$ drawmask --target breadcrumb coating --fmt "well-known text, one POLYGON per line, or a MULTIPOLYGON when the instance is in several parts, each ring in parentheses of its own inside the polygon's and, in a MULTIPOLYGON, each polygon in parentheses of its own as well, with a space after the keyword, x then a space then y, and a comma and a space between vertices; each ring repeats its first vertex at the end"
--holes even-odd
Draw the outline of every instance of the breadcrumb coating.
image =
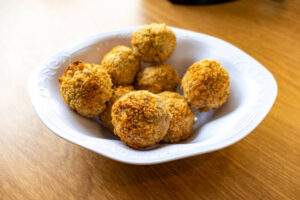
POLYGON ((81 115, 87 117, 93 117, 98 115, 103 112, 106 107, 106 102, 111 98, 112 94, 112 84, 111 79, 108 73, 99 65, 83 63, 83 62, 78 61, 69 65, 64 74, 60 77, 59 82, 61 95, 66 103, 74 110, 78 112, 81 115))
POLYGON ((176 46, 176 36, 173 31, 169 28, 167 28, 165 24, 152 23, 151 25, 145 25, 134 32, 131 37, 131 41, 133 49, 134 54, 138 56, 142 61, 150 63, 162 63, 170 57, 174 51, 176 46))
POLYGON ((140 68, 140 62, 138 58, 134 55, 132 49, 125 46, 116 46, 109 52, 105 55, 102 61, 101 66, 108 71, 108 72, 111 76, 114 85, 117 86, 124 85, 122 86, 130 85, 134 80, 135 76, 137 72, 140 68))
POLYGON ((113 104, 112 111, 112 123, 114 126, 114 133, 119 136, 122 141, 129 146, 133 148, 138 148, 149 147, 161 141, 166 134, 168 129, 171 118, 171 116, 165 105, 158 96, 147 91, 135 91, 127 94, 122 97, 113 104))
POLYGON ((114 103, 120 98, 126 94, 130 92, 134 91, 134 90, 133 86, 120 86, 116 88, 115 88, 113 92, 112 98, 108 101, 107 106, 103 113, 101 113, 99 117, 102 122, 104 127, 108 128, 112 133, 114 129, 114 127, 112 124, 111 110, 114 103))
POLYGON ((212 109, 216 109, 225 103, 230 94, 230 84, 228 72, 217 62, 213 60, 203 60, 193 64, 193 65, 189 67, 181 82, 181 87, 184 93, 184 96, 191 105, 200 111, 204 112, 208 111, 212 109))
POLYGON ((158 93, 164 91, 175 91, 180 81, 180 78, 175 69, 173 69, 170 65, 166 64, 159 64, 157 65, 149 66, 144 69, 138 73, 136 81, 136 88, 140 90, 147 90, 153 93, 158 93))
POLYGON ((173 92, 166 91, 159 94, 158 94, 162 101, 166 104, 167 108, 171 114, 172 116, 167 134, 163 139, 164 142, 171 143, 175 143, 186 139, 191 136, 194 123, 194 114, 191 110, 187 102, 184 98, 184 97, 177 93, 173 92))

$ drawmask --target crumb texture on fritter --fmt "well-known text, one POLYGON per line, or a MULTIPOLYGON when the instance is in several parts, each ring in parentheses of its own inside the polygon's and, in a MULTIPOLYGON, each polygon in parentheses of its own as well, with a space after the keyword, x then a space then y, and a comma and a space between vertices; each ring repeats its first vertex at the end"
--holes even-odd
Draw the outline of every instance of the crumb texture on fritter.
POLYGON ((183 78, 181 82, 181 87, 184 93, 184 97, 186 98, 189 104, 200 111, 205 112, 211 109, 216 109, 225 103, 230 94, 230 84, 228 72, 217 62, 213 60, 203 60, 193 64, 193 65, 189 67, 183 78))
POLYGON ((112 84, 111 79, 109 75, 106 70, 102 69, 100 65, 90 64, 85 63, 78 61, 69 65, 64 73, 60 78, 59 83, 61 95, 66 104, 83 116, 88 117, 93 117, 98 115, 103 112, 106 107, 106 102, 111 98, 112 94, 112 84))
POLYGON ((134 90, 133 86, 120 86, 116 88, 114 88, 114 89, 112 97, 107 103, 107 106, 103 113, 100 114, 99 117, 102 122, 103 126, 107 128, 108 128, 112 133, 114 128, 112 124, 111 110, 114 103, 120 98, 126 94, 130 92, 134 91, 134 90))
POLYGON ((171 116, 165 105, 158 96, 147 91, 135 91, 127 94, 122 97, 113 104, 112 111, 112 123, 114 126, 114 133, 119 136, 122 141, 129 146, 133 148, 138 148, 149 147, 161 141, 166 134, 168 129, 171 118, 171 116))
POLYGON ((175 69, 174 69, 168 64, 159 64, 157 65, 149 66, 140 71, 137 76, 135 85, 137 89, 142 90, 147 90, 153 93, 158 93, 164 91, 175 91, 180 81, 180 78, 175 69))
POLYGON ((177 93, 173 92, 166 91, 159 94, 158 94, 161 99, 166 105, 167 108, 171 114, 171 118, 170 125, 168 131, 166 135, 163 139, 164 142, 169 143, 174 143, 179 142, 186 139, 190 137, 193 131, 192 130, 194 123, 194 114, 191 110, 187 102, 184 98, 184 97, 177 93))
POLYGON ((173 31, 164 24, 153 23, 149 25, 145 25, 134 32, 131 37, 131 41, 133 49, 134 54, 138 56, 142 61, 150 63, 162 63, 170 57, 174 51, 176 46, 176 36, 173 31))
POLYGON ((116 47, 106 54, 103 59, 101 65, 104 69, 106 69, 111 76, 114 85, 117 86, 124 85, 122 86, 130 85, 134 80, 135 76, 137 72, 140 68, 140 62, 138 58, 134 55, 132 49, 128 47, 124 46, 116 46, 116 47))

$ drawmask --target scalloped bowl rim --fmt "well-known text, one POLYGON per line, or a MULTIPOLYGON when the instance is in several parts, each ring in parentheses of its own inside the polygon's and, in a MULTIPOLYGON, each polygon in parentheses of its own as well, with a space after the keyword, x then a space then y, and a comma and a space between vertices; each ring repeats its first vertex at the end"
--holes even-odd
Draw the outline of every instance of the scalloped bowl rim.
POLYGON ((127 156, 125 152, 121 149, 109 149, 106 139, 90 140, 83 137, 73 137, 70 129, 68 133, 57 126, 47 118, 39 101, 40 99, 38 93, 37 83, 39 72, 45 68, 47 61, 66 52, 71 54, 100 40, 104 40, 105 38, 124 33, 131 33, 139 27, 129 27, 121 30, 98 34, 88 37, 72 46, 56 53, 46 59, 37 67, 32 72, 28 80, 28 88, 29 94, 33 107, 40 119, 52 132, 66 140, 81 146, 117 161, 132 164, 155 164, 180 159, 218 150, 234 144, 246 136, 259 125, 262 120, 263 120, 270 110, 275 101, 277 94, 277 85, 276 81, 270 72, 257 61, 240 49, 225 41, 215 37, 201 33, 191 31, 177 28, 171 27, 176 34, 184 34, 196 37, 205 38, 206 41, 216 42, 225 48, 231 49, 237 52, 238 54, 248 58, 260 68, 260 72, 262 73, 268 78, 271 94, 268 98, 268 105, 263 106, 263 111, 252 120, 244 130, 222 141, 215 143, 202 146, 198 143, 192 143, 187 146, 178 145, 179 150, 172 149, 155 156, 151 156, 145 151, 141 156, 137 155, 133 156, 127 156))

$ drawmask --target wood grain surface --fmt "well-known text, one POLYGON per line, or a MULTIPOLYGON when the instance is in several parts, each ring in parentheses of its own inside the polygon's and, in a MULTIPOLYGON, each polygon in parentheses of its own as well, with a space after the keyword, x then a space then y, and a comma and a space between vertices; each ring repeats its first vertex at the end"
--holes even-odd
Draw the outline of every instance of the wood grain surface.
POLYGON ((174 5, 165 0, 43 0, 0 0, 0 119, 0 200, 77 199, 300 199, 300 41, 300 2, 296 0, 238 0, 224 4, 205 6, 184 6, 174 5), (93 34, 152 22, 164 22, 169 25, 212 35, 223 39, 235 45, 248 53, 264 65, 274 76, 278 84, 278 96, 272 109, 262 123, 248 136, 241 141, 225 149, 211 153, 168 163, 149 166, 135 166, 116 162, 59 138, 45 127, 39 119, 31 106, 26 86, 29 73, 43 60, 56 51, 93 34))

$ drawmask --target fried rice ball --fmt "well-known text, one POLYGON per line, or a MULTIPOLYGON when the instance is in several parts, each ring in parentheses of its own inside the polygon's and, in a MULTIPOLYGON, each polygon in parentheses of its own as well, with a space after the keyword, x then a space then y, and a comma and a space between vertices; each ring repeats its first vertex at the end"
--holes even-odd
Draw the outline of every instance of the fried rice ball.
POLYGON ((81 115, 87 117, 93 117, 98 115, 103 112, 106 107, 106 102, 111 99, 112 93, 112 84, 111 79, 109 75, 106 70, 102 69, 100 65, 89 64, 78 61, 69 65, 64 74, 60 77, 59 81, 60 91, 64 101, 74 110, 78 112, 81 115))
POLYGON ((162 63, 170 57, 174 51, 176 46, 176 36, 173 31, 169 28, 167 28, 165 24, 160 24, 154 23, 150 25, 145 25, 134 32, 131 37, 131 41, 133 49, 134 54, 138 56, 142 61, 150 63, 162 63))
POLYGON ((157 65, 149 66, 144 69, 138 73, 136 80, 136 88, 140 90, 147 90, 153 93, 158 93, 164 91, 175 91, 180 81, 180 78, 176 71, 170 65, 166 64, 159 64, 157 65))
POLYGON ((134 91, 134 90, 133 86, 120 86, 116 88, 115 88, 113 92, 112 98, 108 101, 107 106, 103 113, 101 113, 99 117, 102 122, 104 127, 108 128, 112 133, 114 129, 114 127, 112 124, 111 110, 114 103, 120 98, 126 94, 130 92, 134 91))
POLYGON ((165 105, 158 96, 147 91, 135 91, 127 94, 122 97, 117 101, 113 104, 112 111, 112 123, 114 127, 114 133, 119 136, 122 141, 129 146, 136 149, 145 147, 149 147, 161 141, 167 133, 171 118, 171 116, 165 105))
POLYGON ((226 101, 230 94, 230 84, 228 72, 217 62, 213 60, 203 60, 193 64, 193 65, 189 67, 183 78, 181 82, 181 87, 184 93, 184 96, 191 105, 195 108, 202 112, 205 112, 210 110, 219 108, 226 101))
POLYGON ((184 97, 177 93, 173 92, 166 91, 159 94, 158 95, 161 99, 166 105, 168 109, 172 116, 167 134, 163 139, 164 142, 169 143, 175 143, 186 139, 191 136, 194 123, 194 114, 191 110, 187 102, 184 98, 184 97))
POLYGON ((140 68, 140 62, 138 58, 134 55, 132 49, 125 46, 116 46, 109 52, 105 55, 102 61, 101 66, 105 69, 107 70, 111 77, 114 85, 117 86, 124 85, 122 86, 130 85, 134 80, 135 76, 137 72, 140 68))

